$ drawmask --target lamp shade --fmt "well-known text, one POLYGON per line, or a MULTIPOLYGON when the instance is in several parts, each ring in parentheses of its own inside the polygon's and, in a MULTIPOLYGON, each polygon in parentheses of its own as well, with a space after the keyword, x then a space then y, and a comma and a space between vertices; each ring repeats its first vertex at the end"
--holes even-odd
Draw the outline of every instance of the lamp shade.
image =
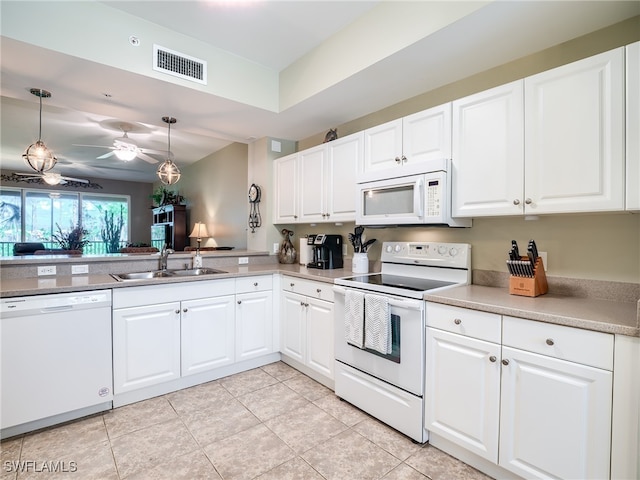
POLYGON ((209 236, 206 225, 204 223, 200 222, 196 222, 194 226, 192 231, 189 236, 191 238, 208 238, 209 236))

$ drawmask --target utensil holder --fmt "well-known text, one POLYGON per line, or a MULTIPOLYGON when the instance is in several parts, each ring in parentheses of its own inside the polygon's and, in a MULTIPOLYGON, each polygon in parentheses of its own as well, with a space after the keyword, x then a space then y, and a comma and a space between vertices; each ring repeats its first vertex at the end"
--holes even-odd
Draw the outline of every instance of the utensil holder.
MULTIPOLYGON (((536 260, 534 267, 534 277, 523 277, 511 275, 509 283, 509 293, 513 295, 518 295, 522 296, 535 297, 548 293, 548 285, 542 259, 543 258, 539 257, 536 260)), ((528 257, 521 257, 522 260, 528 260, 528 257)))
POLYGON ((367 253, 354 253, 352 261, 352 273, 369 273, 369 262, 367 253))

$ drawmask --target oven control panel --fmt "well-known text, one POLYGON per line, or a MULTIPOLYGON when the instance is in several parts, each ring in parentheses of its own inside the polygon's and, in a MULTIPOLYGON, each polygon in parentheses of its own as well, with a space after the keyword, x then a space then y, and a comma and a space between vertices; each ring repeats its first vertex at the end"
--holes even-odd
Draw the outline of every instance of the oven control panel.
POLYGON ((411 264, 444 265, 454 267, 468 268, 468 264, 470 264, 470 255, 471 245, 467 244, 453 243, 429 242, 384 242, 382 250, 381 261, 386 262, 411 264))

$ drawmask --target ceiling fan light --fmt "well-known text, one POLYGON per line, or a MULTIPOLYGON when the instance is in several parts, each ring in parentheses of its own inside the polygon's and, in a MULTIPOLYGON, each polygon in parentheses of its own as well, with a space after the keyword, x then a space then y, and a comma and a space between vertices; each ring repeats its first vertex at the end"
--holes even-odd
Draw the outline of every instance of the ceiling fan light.
POLYGON ((134 159, 136 157, 137 153, 135 149, 123 148, 115 150, 115 154, 118 159, 122 161, 130 161, 134 159))
POLYGON ((57 185, 61 183, 61 175, 57 173, 44 173, 42 178, 44 182, 50 185, 57 185))
POLYGON ((41 140, 38 140, 37 142, 29 146, 23 155, 23 158, 27 166, 39 173, 45 172, 53 168, 57 164, 57 159, 41 140))
POLYGON ((159 166, 157 170, 157 174, 161 182, 166 185, 171 185, 177 183, 181 177, 181 173, 176 164, 169 159, 167 159, 159 166))

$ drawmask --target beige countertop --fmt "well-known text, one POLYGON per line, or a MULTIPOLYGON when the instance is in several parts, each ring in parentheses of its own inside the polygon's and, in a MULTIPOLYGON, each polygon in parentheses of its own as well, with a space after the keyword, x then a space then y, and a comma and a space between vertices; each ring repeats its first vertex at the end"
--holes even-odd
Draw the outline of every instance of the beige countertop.
POLYGON ((553 294, 547 294, 536 297, 527 297, 508 294, 508 288, 471 285, 448 289, 425 295, 425 300, 438 303, 488 312, 597 331, 640 337, 640 301, 632 302, 623 302, 590 298, 575 297, 553 294))

